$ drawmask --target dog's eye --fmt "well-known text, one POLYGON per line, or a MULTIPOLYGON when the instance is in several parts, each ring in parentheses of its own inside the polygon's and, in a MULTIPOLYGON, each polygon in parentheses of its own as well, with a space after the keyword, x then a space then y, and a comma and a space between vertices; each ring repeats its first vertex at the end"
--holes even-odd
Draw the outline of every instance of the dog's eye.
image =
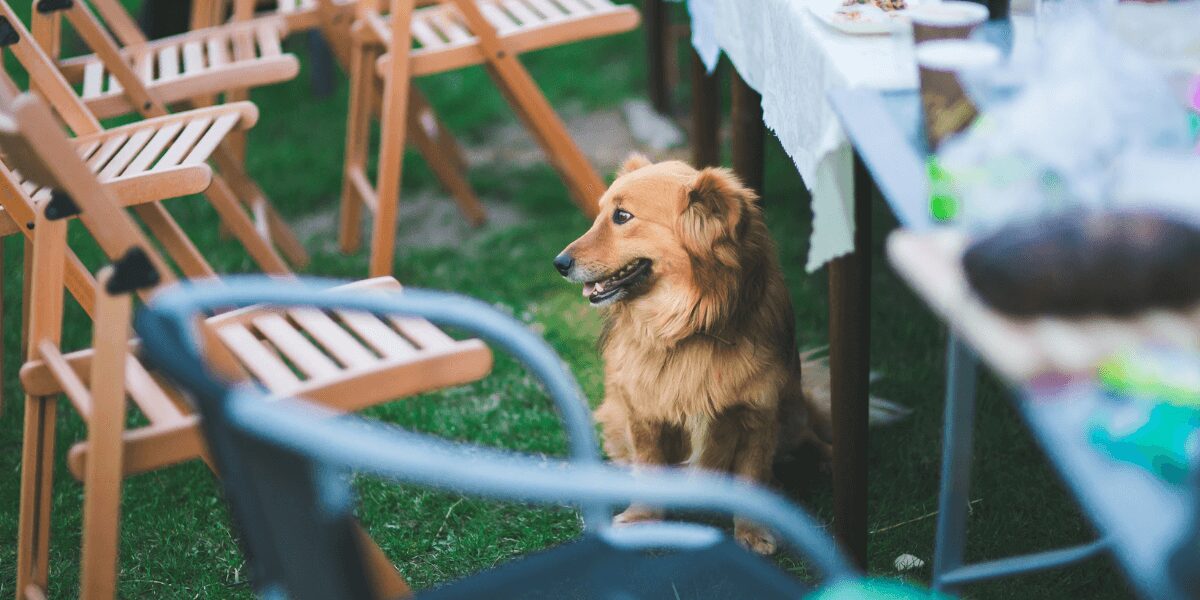
POLYGON ((612 219, 615 224, 621 225, 627 222, 634 217, 632 214, 624 210, 620 209, 616 209, 613 214, 612 219))

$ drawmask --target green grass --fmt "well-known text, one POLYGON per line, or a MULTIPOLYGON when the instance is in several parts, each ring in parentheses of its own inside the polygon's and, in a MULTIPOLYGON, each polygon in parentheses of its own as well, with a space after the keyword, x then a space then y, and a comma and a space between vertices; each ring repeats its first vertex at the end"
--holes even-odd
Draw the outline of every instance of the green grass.
MULTIPOLYGON (((483 299, 537 327, 568 363, 594 405, 603 395, 601 363, 594 346, 600 319, 550 267, 550 258, 588 226, 550 168, 476 169, 471 180, 485 196, 513 204, 536 218, 462 249, 399 248, 396 273, 406 284, 460 292, 483 299)), ((942 407, 943 329, 890 272, 880 252, 885 232, 895 224, 878 202, 873 250, 872 366, 886 375, 873 391, 916 410, 905 423, 871 434, 871 519, 870 571, 895 577, 892 560, 903 552, 932 562, 933 518, 917 519, 936 509, 942 407)), ((200 463, 194 462, 129 479, 124 488, 120 595, 130 598, 248 597, 247 571, 228 523, 226 509, 214 479, 200 463)), ((368 482, 362 486, 362 518, 377 540, 417 589, 448 581, 578 536, 580 520, 574 511, 538 509, 368 482)), ((1093 535, 1015 416, 997 384, 989 379, 981 385, 973 498, 980 499, 970 519, 969 560, 994 558, 1088 540, 1093 535)), ((312 99, 304 75, 295 81, 253 94, 264 113, 250 140, 250 169, 291 219, 336 208, 344 127, 345 81, 331 98, 312 99)), ((389 404, 368 411, 374 417, 453 439, 553 455, 565 452, 564 437, 547 399, 515 362, 501 356, 491 377, 473 385, 389 404)), ((530 55, 527 63, 554 103, 602 109, 643 91, 642 36, 635 33, 530 55)), ((825 274, 803 272, 810 218, 806 194, 787 157, 770 141, 765 202, 795 305, 801 346, 825 344, 828 312, 825 274)), ((8 238, 3 298, 11 308, 4 317, 4 412, 0 420, 0 598, 13 596, 22 408, 17 380, 20 286, 20 241, 8 238)), ((60 415, 51 558, 51 595, 72 598, 77 590, 81 486, 66 474, 64 459, 68 447, 84 435, 79 421, 64 403, 60 415)), ((420 82, 440 112, 464 140, 483 141, 488 129, 513 119, 481 69, 472 69, 420 82)), ((971 598, 1118 598, 1130 596, 1112 564, 1104 559, 1051 573, 970 587, 971 598)), ((214 213, 201 202, 184 198, 169 205, 220 271, 252 271, 244 252, 216 236, 214 213)), ((788 492, 826 523, 832 516, 829 478, 817 476, 788 492)), ((365 273, 366 257, 317 254, 310 272, 352 279, 365 273)), ((72 347, 85 345, 91 332, 77 308, 68 315, 65 338, 72 347)), ((436 185, 419 159, 406 163, 405 190, 436 185)), ((96 250, 76 231, 80 250, 96 265, 96 250)), ((906 576, 917 582, 929 579, 927 566, 906 576)))

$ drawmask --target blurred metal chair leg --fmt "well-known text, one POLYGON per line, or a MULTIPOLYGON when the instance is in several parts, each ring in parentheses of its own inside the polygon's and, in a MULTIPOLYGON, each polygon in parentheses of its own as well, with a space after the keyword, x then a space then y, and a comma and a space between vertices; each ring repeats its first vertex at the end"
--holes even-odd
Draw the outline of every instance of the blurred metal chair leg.
POLYGON ((970 564, 964 562, 969 504, 971 466, 972 459, 978 361, 973 352, 951 332, 948 339, 946 386, 946 400, 941 485, 932 580, 933 590, 958 595, 965 584, 1055 568, 1088 559, 1106 550, 1109 544, 1103 539, 1071 547, 970 564))

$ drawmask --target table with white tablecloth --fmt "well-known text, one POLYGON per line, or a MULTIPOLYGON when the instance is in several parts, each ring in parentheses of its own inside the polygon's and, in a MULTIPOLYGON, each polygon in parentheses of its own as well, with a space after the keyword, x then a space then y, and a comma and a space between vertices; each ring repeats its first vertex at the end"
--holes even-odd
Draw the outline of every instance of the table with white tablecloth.
POLYGON ((708 69, 714 69, 721 54, 725 54, 743 80, 762 95, 763 122, 776 135, 812 194, 813 230, 806 266, 811 273, 830 260, 853 250, 853 216, 850 209, 853 191, 850 146, 824 96, 831 89, 865 87, 887 90, 915 89, 917 80, 911 45, 903 36, 875 35, 850 35, 830 28, 813 15, 808 5, 814 0, 689 0, 693 45, 708 69))

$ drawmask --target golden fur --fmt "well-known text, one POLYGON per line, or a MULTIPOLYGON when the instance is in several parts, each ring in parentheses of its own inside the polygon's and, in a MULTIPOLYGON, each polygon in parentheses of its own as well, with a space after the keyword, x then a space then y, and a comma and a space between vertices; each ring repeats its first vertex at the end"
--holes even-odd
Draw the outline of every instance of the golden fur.
MULTIPOLYGON (((634 278, 627 290, 617 285, 614 300, 603 300, 606 324, 600 343, 605 362, 606 397, 594 415, 604 428, 605 449, 613 460, 634 465, 688 464, 694 467, 724 472, 760 483, 771 483, 774 457, 804 442, 816 442, 826 453, 829 447, 813 431, 828 432, 828 393, 818 382, 807 402, 801 380, 801 360, 796 347, 792 306, 756 196, 726 169, 696 169, 677 161, 652 164, 638 154, 630 157, 600 202, 600 214, 590 229, 565 249, 556 264, 568 279, 587 285, 649 259, 648 274, 634 278)), ((739 542, 760 553, 774 552, 775 540, 768 531, 737 518, 734 533, 739 542)), ((618 523, 659 518, 658 511, 636 505, 615 518, 618 523)))

